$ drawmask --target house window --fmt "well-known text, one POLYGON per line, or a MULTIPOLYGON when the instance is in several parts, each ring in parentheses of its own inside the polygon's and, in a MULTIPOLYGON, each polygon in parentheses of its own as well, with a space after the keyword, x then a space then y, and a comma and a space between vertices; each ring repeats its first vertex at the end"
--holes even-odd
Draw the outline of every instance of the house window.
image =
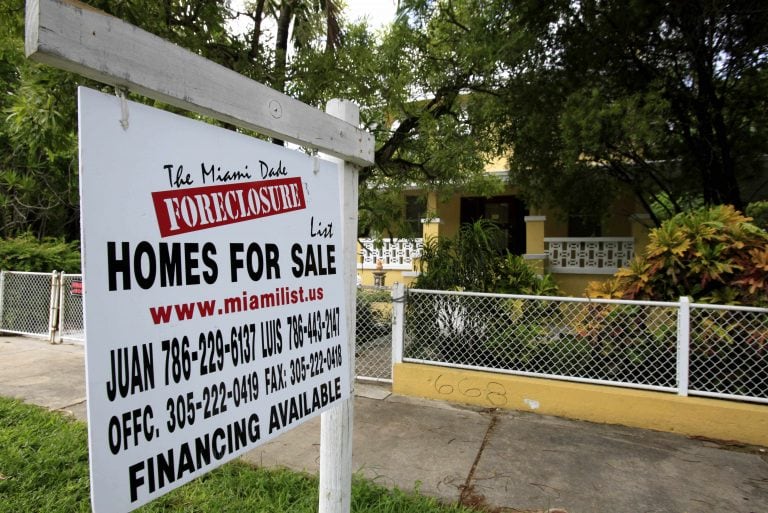
POLYGON ((405 197, 405 229, 407 233, 403 234, 407 237, 421 237, 423 232, 421 220, 426 217, 426 198, 422 196, 413 196, 409 195, 405 197))
POLYGON ((602 234, 602 224, 599 216, 589 215, 569 215, 568 222, 568 237, 600 237, 602 234))

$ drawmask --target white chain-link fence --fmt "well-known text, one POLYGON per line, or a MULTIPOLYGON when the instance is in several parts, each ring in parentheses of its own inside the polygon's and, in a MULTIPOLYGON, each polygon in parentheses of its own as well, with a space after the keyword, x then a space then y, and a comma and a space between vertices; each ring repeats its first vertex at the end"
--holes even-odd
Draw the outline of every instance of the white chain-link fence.
MULTIPOLYGON (((357 287, 356 368, 358 379, 392 382, 392 362, 406 361, 584 382, 768 403, 768 309, 760 308, 690 304, 686 297, 677 302, 618 301, 414 290, 405 291, 401 284, 393 288, 357 287)), ((4 272, 0 273, 0 331, 47 338, 53 341, 84 341, 82 290, 82 278, 79 274, 4 272)))
POLYGON ((0 276, 0 330, 10 333, 46 338, 52 337, 56 328, 55 320, 51 314, 55 311, 58 295, 57 285, 58 279, 58 273, 19 272, 9 271, 1 271, 0 276))
MULTIPOLYGON (((0 275, 0 331, 50 339, 54 342, 68 341, 85 342, 83 318, 82 274, 38 273, 3 271, 0 275)), ((357 325, 356 366, 358 378, 377 381, 391 382, 392 348, 392 296, 389 288, 359 287, 357 298, 357 325)))
POLYGON ((393 308, 392 295, 389 288, 359 286, 357 290, 356 307, 356 329, 355 366, 358 379, 391 382, 392 356, 392 322, 393 308))
POLYGON ((685 297, 679 302, 621 301, 409 290, 407 298, 403 360, 524 375, 699 395, 768 403, 768 309, 690 304, 685 297))
POLYGON ((0 275, 0 331, 4 332, 49 339, 52 343, 65 341, 84 342, 82 295, 82 287, 75 284, 82 283, 81 274, 73 275, 56 272, 49 273, 2 271, 0 275))
POLYGON ((768 310, 744 307, 740 308, 697 304, 690 307, 690 364, 689 387, 691 394, 707 396, 746 399, 761 398, 768 403, 768 310))

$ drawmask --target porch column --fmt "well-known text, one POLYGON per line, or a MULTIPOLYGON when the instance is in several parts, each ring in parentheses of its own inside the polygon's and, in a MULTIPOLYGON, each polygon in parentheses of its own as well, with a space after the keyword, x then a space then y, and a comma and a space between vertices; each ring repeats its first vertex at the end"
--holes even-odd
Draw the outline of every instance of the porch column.
POLYGON ((526 224, 526 253, 524 257, 539 274, 543 274, 545 270, 546 258, 544 238, 545 236, 545 228, 546 216, 542 215, 530 215, 523 218, 526 224))

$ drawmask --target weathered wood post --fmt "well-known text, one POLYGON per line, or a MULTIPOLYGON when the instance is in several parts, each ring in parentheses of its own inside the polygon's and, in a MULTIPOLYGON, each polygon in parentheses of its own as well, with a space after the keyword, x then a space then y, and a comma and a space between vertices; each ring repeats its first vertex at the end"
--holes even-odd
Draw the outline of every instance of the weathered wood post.
MULTIPOLYGON (((319 513, 349 513, 351 501, 353 402, 353 396, 341 404, 321 415, 320 470, 319 513)), ((344 275, 346 297, 345 301, 348 341, 348 352, 350 359, 350 383, 354 384, 354 362, 356 298, 356 266, 358 207, 358 166, 340 160, 343 171, 340 187, 340 196, 342 203, 342 222, 343 252, 346 262, 352 263, 345 268, 344 275)), ((359 120, 359 109, 354 103, 338 100, 331 100, 325 111, 357 127, 359 120)))

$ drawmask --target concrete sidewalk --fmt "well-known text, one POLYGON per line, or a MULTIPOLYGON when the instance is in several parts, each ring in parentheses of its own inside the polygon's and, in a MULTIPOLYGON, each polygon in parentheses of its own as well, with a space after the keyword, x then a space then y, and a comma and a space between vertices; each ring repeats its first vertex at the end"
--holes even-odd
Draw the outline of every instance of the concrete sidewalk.
MULTIPOLYGON (((361 474, 387 486, 419 491, 446 500, 486 506, 486 510, 499 512, 542 511, 557 507, 570 513, 768 513, 768 454, 759 448, 738 447, 645 430, 587 423, 512 411, 490 411, 392 395, 386 387, 358 384, 355 403, 354 466, 361 474)), ((50 345, 46 342, 19 337, 0 337, 0 395, 15 397, 85 419, 85 396, 82 345, 50 345)), ((319 454, 319 419, 315 419, 250 452, 244 459, 256 464, 317 472, 319 454)))

